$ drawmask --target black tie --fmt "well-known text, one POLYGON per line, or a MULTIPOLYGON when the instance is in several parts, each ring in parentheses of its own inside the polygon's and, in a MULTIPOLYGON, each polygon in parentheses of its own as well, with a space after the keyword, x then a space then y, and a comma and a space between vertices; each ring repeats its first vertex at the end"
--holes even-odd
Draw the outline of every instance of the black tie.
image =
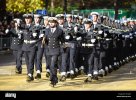
POLYGON ((53 33, 53 29, 51 29, 51 33, 53 33))

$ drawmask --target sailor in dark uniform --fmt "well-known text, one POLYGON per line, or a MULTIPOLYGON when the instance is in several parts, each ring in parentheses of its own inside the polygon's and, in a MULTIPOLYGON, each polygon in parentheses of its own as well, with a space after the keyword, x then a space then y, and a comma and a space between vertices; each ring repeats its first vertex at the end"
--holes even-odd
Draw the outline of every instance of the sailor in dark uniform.
MULTIPOLYGON (((46 53, 46 45, 44 48, 44 53, 46 65, 46 77, 49 77, 50 75, 50 69, 49 64, 50 60, 49 62, 50 59, 48 59, 48 55, 46 53)), ((45 32, 49 27, 49 21, 48 20, 49 16, 43 16, 43 28, 41 32, 44 33, 45 33, 45 32)), ((43 47, 45 44, 43 45, 42 43, 43 47)))
MULTIPOLYGON (((94 79, 98 80, 98 73, 99 65, 100 51, 100 42, 98 41, 96 45, 95 43, 95 47, 94 60, 94 68, 93 71, 94 69, 93 74, 94 79)), ((98 21, 99 13, 95 12, 93 12, 91 13, 92 19, 93 24, 92 27, 94 31, 94 34, 98 34, 98 31, 101 30, 101 25, 98 21)))
POLYGON ((38 37, 38 41, 36 45, 37 45, 35 57, 35 62, 36 74, 35 79, 40 79, 41 78, 42 66, 42 60, 44 49, 42 46, 42 41, 44 34, 45 33, 41 33, 42 27, 42 25, 40 25, 41 17, 42 16, 38 14, 34 14, 34 20, 33 33, 36 33, 38 37))
POLYGON ((80 74, 85 74, 84 71, 84 66, 81 66, 80 62, 79 64, 80 57, 79 59, 80 55, 81 41, 82 39, 79 33, 82 33, 84 29, 84 26, 82 22, 83 21, 83 17, 81 16, 75 16, 77 15, 73 16, 76 18, 76 23, 75 24, 74 31, 76 35, 77 47, 76 48, 75 61, 75 72, 76 76, 80 74))
POLYGON ((49 63, 50 71, 50 78, 51 84, 54 88, 54 84, 55 85, 58 83, 57 70, 56 66, 55 66, 57 62, 58 58, 58 57, 60 54, 60 46, 64 41, 64 36, 63 36, 64 34, 62 29, 58 27, 57 26, 57 19, 55 17, 51 17, 50 16, 49 21, 50 28, 45 31, 45 40, 46 46, 45 44, 46 48, 46 55, 47 53, 49 60, 50 58, 50 65, 49 63))
POLYGON ((17 74, 21 74, 22 72, 22 59, 23 53, 22 49, 23 39, 22 31, 20 27, 22 20, 18 18, 15 18, 14 21, 14 27, 10 27, 12 28, 6 30, 5 32, 7 33, 11 33, 12 34, 12 38, 11 49, 13 50, 13 54, 15 57, 16 67, 15 71, 17 74))
POLYGON ((33 32, 32 17, 32 15, 30 14, 24 14, 23 16, 25 19, 25 24, 22 31, 23 31, 23 36, 24 40, 23 44, 22 49, 24 52, 25 59, 27 68, 27 80, 25 80, 29 82, 34 80, 33 76, 34 70, 34 60, 36 52, 36 43, 38 39, 37 33, 33 32))
MULTIPOLYGON (((60 81, 62 81, 62 82, 66 80, 66 77, 67 73, 66 75, 67 69, 67 65, 63 65, 65 64, 64 61, 65 59, 62 58, 62 55, 64 58, 65 53, 65 49, 67 48, 63 48, 63 45, 61 48, 61 53, 59 57, 60 57, 59 62, 60 60, 59 64, 60 62, 60 70, 59 68, 60 72, 60 76, 61 74, 60 81)), ((56 16, 58 23, 58 27, 61 28, 65 33, 64 22, 65 24, 64 15, 62 14, 57 14, 56 16)))
POLYGON ((85 82, 91 82, 93 77, 93 73, 94 61, 94 48, 95 44, 94 44, 96 39, 94 38, 93 29, 90 27, 93 25, 90 19, 86 19, 86 18, 83 20, 84 24, 84 28, 82 32, 80 33, 81 37, 80 36, 81 40, 81 45, 79 53, 78 57, 79 55, 80 60, 79 62, 80 66, 83 66, 84 72, 88 73, 87 74, 87 79, 86 77, 85 82))
POLYGON ((64 24, 65 34, 65 46, 66 46, 65 50, 64 54, 65 52, 64 56, 62 53, 62 63, 63 65, 61 66, 67 66, 67 77, 70 77, 71 79, 75 78, 75 61, 76 47, 76 36, 74 30, 74 26, 75 26, 73 22, 72 21, 72 16, 71 14, 67 14, 66 17, 67 22, 64 24))

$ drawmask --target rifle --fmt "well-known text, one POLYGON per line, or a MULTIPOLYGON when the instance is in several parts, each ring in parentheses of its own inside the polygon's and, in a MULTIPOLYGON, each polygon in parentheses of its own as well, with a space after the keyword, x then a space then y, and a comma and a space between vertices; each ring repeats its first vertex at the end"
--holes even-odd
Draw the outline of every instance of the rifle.
POLYGON ((41 47, 42 49, 44 46, 46 37, 44 36, 43 35, 41 47))

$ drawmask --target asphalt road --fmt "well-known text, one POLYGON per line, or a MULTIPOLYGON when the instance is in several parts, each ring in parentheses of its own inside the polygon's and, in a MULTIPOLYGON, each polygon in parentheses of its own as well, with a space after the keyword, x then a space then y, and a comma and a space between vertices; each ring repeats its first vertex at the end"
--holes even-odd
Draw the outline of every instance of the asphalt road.
MULTIPOLYGON (((25 61, 23 57, 23 73, 20 75, 15 74, 15 65, 14 58, 12 54, 0 54, 0 90, 12 90, 16 91, 17 90, 26 91, 30 90, 28 91, 60 91, 64 90, 69 91, 73 90, 82 91, 106 91, 108 90, 117 91, 119 90, 136 91, 136 61, 131 62, 120 67, 118 70, 114 71, 106 76, 102 77, 104 78, 99 78, 99 80, 98 81, 94 81, 90 83, 85 84, 83 80, 87 77, 85 76, 79 76, 76 78, 72 80, 71 79, 67 79, 66 82, 59 82, 54 88, 48 85, 50 84, 49 79, 45 77, 45 64, 43 59, 43 66, 42 79, 40 80, 34 80, 33 82, 27 83, 26 80, 26 70, 25 61)), ((59 74, 58 75, 59 77, 59 74)))

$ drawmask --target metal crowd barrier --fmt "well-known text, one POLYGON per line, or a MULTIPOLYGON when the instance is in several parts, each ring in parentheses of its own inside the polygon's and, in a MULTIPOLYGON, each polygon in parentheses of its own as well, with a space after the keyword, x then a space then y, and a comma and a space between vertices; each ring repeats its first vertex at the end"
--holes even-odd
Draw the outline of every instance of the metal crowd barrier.
POLYGON ((11 41, 12 41, 12 37, 6 37, 0 36, 0 50, 3 50, 10 49, 11 41))

